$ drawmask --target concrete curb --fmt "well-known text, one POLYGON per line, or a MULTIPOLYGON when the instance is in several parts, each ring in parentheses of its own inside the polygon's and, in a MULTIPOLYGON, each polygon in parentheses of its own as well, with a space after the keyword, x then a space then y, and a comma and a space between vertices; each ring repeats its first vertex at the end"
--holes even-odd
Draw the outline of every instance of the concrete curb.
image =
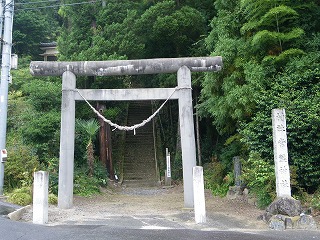
POLYGON ((27 205, 27 206, 22 207, 13 212, 9 213, 8 216, 11 220, 16 221, 20 220, 23 214, 27 212, 27 211, 31 209, 31 205, 27 205))

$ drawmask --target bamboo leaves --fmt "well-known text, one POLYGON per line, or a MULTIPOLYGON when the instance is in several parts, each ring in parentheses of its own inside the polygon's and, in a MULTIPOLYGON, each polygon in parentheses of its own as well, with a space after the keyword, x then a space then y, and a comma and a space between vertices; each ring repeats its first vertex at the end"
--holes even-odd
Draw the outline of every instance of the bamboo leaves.
POLYGON ((304 30, 296 26, 296 21, 299 17, 299 14, 293 8, 289 6, 287 1, 274 0, 262 1, 244 0, 240 3, 243 10, 246 21, 241 28, 241 33, 250 38, 251 40, 251 44, 254 48, 255 52, 260 55, 258 58, 260 60, 273 59, 277 60, 268 56, 277 56, 281 55, 280 59, 284 60, 293 56, 303 53, 302 49, 298 51, 290 49, 292 44, 303 36, 304 30), (286 51, 286 54, 282 53, 286 51))

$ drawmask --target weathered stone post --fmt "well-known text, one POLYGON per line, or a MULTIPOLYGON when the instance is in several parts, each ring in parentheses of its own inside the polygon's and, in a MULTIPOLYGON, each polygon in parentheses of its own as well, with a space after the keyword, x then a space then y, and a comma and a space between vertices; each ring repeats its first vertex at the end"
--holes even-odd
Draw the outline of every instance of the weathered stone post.
POLYGON ((48 223, 48 190, 49 176, 48 172, 43 171, 39 171, 34 173, 34 177, 33 196, 33 223, 38 224, 43 224, 48 223))
POLYGON ((234 170, 235 186, 238 187, 242 186, 241 185, 241 167, 242 169, 240 158, 239 156, 235 156, 234 158, 233 156, 234 170))
POLYGON ((184 194, 184 203, 186 208, 193 208, 194 204, 193 194, 193 169, 196 165, 196 154, 195 137, 194 130, 193 111, 192 100, 191 77, 191 73, 187 66, 182 66, 178 71, 178 76, 179 98, 179 117, 180 123, 181 145, 182 152, 183 170, 184 194))
POLYGON ((193 168, 193 177, 194 197, 194 205, 195 221, 197 224, 200 223, 206 223, 206 216, 205 203, 204 184, 203 171, 203 167, 197 166, 193 168))
POLYGON ((73 207, 73 184, 74 162, 74 146, 75 124, 75 103, 74 92, 76 85, 76 77, 71 71, 65 71, 62 76, 62 94, 61 117, 60 149, 59 172, 58 204, 59 208, 66 209, 73 207))
POLYGON ((276 187, 277 197, 291 197, 290 174, 288 160, 287 138, 286 131, 286 124, 285 109, 272 109, 272 117, 273 137, 274 155, 275 167, 276 183, 276 187))

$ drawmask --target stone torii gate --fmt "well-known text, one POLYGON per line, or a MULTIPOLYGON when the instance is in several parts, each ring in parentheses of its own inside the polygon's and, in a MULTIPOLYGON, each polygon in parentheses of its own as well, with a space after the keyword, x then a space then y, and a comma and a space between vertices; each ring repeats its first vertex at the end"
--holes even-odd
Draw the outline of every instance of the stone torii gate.
POLYGON ((30 71, 33 76, 62 76, 62 95, 61 118, 60 151, 59 168, 58 207, 66 209, 73 207, 73 186, 74 164, 74 145, 75 123, 75 101, 79 100, 110 101, 153 100, 178 99, 183 169, 184 197, 184 206, 187 208, 193 208, 194 204, 193 187, 193 167, 196 166, 196 153, 194 129, 192 97, 191 80, 191 72, 219 71, 222 67, 222 57, 215 57, 179 58, 157 59, 129 60, 101 61, 63 62, 32 61, 30 65, 30 71), (132 75, 166 73, 174 73, 177 72, 177 81, 178 83, 176 88, 156 88, 124 89, 76 89, 76 76, 101 76, 132 75))

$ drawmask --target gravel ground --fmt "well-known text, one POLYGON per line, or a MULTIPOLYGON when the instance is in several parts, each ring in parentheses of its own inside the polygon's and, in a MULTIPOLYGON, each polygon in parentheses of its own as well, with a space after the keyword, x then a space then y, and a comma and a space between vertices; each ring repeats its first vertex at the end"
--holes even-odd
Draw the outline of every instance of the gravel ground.
MULTIPOLYGON (((194 224, 194 213, 192 209, 185 209, 183 199, 183 186, 173 186, 175 187, 164 188, 160 187, 156 188, 134 188, 116 187, 104 189, 101 194, 90 197, 86 197, 74 196, 74 208, 65 210, 52 206, 49 207, 49 225, 76 224, 83 224, 96 222, 100 222, 107 218, 114 217, 145 216, 159 216, 178 223, 189 228, 197 228, 194 224)), ((240 199, 232 200, 213 196, 206 190, 206 200, 207 228, 222 229, 267 229, 267 225, 263 222, 256 219, 264 212, 240 199)), ((21 221, 32 222, 32 209, 23 215, 21 221)))

